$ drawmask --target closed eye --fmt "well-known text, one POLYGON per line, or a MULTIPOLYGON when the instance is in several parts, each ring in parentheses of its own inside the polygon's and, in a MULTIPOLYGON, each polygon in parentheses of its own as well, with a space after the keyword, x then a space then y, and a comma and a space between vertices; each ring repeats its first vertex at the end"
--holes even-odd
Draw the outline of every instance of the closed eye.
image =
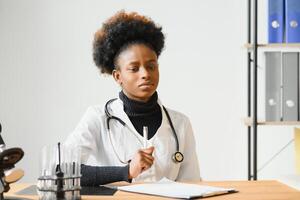
POLYGON ((139 67, 137 66, 131 66, 127 69, 132 72, 137 72, 139 69, 139 67))

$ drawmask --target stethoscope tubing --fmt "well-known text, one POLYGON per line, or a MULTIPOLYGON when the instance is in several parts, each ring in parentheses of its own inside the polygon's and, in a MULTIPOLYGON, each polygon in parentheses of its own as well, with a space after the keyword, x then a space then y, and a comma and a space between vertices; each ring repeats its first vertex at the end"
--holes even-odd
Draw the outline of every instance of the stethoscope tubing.
POLYGON ((164 106, 162 106, 165 113, 167 117, 172 130, 172 132, 176 141, 176 149, 178 153, 179 151, 179 143, 177 135, 174 127, 172 121, 168 112, 164 106))
MULTIPOLYGON (((129 162, 125 162, 121 160, 117 152, 116 151, 112 142, 111 135, 110 127, 109 123, 111 119, 114 119, 118 121, 124 126, 126 126, 126 123, 121 119, 115 116, 111 115, 109 111, 108 110, 108 105, 114 101, 118 99, 116 98, 109 100, 105 105, 105 113, 107 117, 107 122, 106 120, 107 126, 107 128, 109 136, 110 141, 113 147, 113 150, 114 152, 117 156, 120 162, 124 164, 126 164, 129 162)), ((176 151, 173 156, 173 160, 176 162, 182 162, 184 157, 182 153, 179 150, 179 141, 173 124, 170 116, 167 110, 164 106, 162 106, 164 111, 166 115, 172 130, 172 132, 176 142, 176 151), (178 160, 176 159, 176 155, 177 155, 180 154, 179 157, 181 158, 178 160)))

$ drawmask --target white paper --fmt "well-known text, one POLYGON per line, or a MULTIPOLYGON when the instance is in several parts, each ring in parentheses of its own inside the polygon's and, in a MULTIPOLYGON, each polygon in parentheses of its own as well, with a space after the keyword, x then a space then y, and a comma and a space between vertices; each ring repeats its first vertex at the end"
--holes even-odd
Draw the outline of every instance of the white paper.
POLYGON ((139 193, 155 195, 167 197, 178 198, 186 198, 203 197, 212 196, 220 194, 223 194, 231 192, 235 192, 237 191, 233 188, 225 188, 208 186, 193 184, 181 183, 172 181, 166 178, 164 178, 157 182, 146 183, 142 184, 133 184, 135 185, 122 186, 118 187, 118 189, 123 191, 139 193))

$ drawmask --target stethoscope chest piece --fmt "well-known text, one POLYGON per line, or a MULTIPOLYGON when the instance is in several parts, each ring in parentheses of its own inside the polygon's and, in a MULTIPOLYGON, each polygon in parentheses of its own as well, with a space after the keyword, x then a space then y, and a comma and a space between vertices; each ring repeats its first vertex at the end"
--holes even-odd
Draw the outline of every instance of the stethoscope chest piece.
POLYGON ((182 153, 178 151, 174 153, 172 157, 173 161, 176 163, 181 163, 184 159, 184 157, 182 153))

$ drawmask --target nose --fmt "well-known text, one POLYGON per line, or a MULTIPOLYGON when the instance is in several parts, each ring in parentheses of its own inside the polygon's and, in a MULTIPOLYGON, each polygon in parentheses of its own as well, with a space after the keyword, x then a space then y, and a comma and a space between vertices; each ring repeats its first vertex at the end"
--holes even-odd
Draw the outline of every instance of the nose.
POLYGON ((142 79, 149 79, 150 78, 150 74, 149 70, 145 67, 141 67, 140 71, 142 79))

